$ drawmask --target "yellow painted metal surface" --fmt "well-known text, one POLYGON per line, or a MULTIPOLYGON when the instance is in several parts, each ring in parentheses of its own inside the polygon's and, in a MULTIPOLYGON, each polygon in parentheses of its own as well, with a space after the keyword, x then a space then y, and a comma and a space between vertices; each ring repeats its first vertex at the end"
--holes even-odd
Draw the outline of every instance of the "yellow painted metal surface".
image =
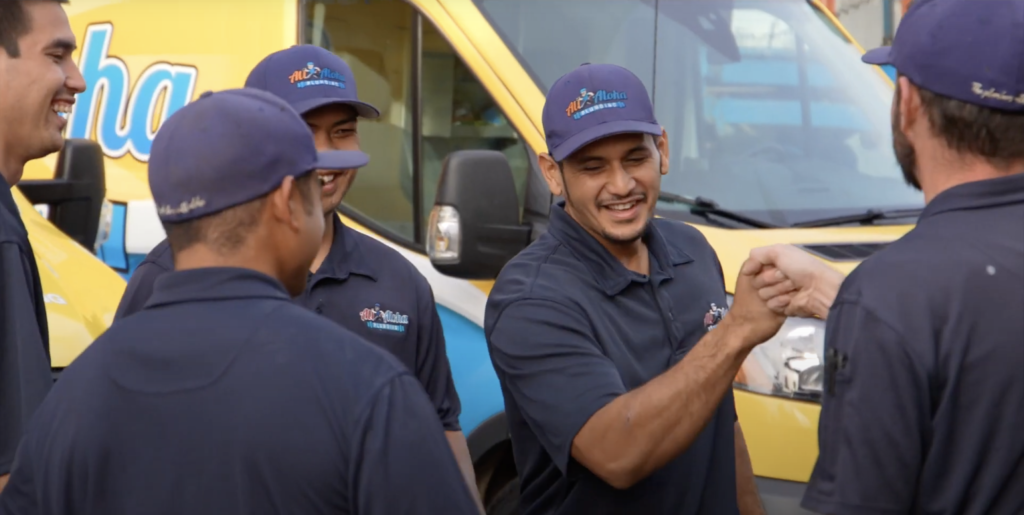
POLYGON ((126 284, 122 278, 87 250, 40 216, 18 189, 14 188, 12 192, 26 227, 39 271, 48 322, 52 367, 64 368, 109 327, 126 284))
POLYGON ((735 404, 756 475, 805 483, 809 478, 818 454, 817 437, 817 426, 821 407, 814 403, 791 400, 734 389, 735 404))

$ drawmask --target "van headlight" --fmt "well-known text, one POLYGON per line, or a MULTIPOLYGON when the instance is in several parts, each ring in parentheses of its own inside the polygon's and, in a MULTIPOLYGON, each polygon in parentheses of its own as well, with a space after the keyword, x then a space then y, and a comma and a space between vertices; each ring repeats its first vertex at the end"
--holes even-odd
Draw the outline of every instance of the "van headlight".
MULTIPOLYGON (((735 380, 735 386, 752 392, 809 401, 820 402, 823 383, 824 359, 825 321, 815 318, 800 318, 790 317, 784 323, 778 333, 766 342, 754 348, 744 362, 735 380)), ((728 306, 732 306, 733 296, 727 295, 728 306)))
POLYGON ((101 208, 96 238, 94 244, 94 253, 99 251, 102 246, 109 238, 113 222, 113 206, 111 202, 104 198, 101 208))

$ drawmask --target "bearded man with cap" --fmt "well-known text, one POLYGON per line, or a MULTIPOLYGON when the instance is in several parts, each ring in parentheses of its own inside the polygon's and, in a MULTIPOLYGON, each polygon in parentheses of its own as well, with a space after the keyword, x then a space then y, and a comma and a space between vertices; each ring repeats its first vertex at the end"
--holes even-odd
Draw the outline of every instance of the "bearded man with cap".
POLYGON ((915 0, 902 20, 892 46, 871 50, 862 59, 869 64, 891 64, 898 73, 893 105, 894 150, 908 184, 922 190, 927 204, 913 230, 865 260, 847 278, 791 245, 754 249, 747 273, 761 272, 755 282, 772 307, 792 315, 827 317, 825 385, 818 431, 820 453, 803 501, 804 508, 827 514, 905 513, 1003 515, 1024 513, 1024 58, 1024 0, 915 0))
MULTIPOLYGON (((309 269, 308 283, 295 301, 349 329, 369 341, 391 352, 415 374, 428 394, 445 429, 450 446, 475 497, 479 499, 471 457, 459 422, 461 403, 452 378, 443 332, 431 288, 425 277, 398 252, 373 238, 343 225, 336 210, 356 177, 354 168, 343 170, 321 170, 317 172, 323 188, 322 201, 325 229, 317 255, 309 269), (361 313, 374 309, 389 315, 368 320, 361 313)), ((319 150, 359 150, 358 119, 376 119, 380 114, 376 108, 358 98, 355 79, 348 64, 328 50, 313 45, 298 45, 269 55, 254 67, 246 81, 246 86, 270 92, 288 102, 305 120, 319 150)), ((133 273, 119 306, 115 322, 141 309, 150 295, 155 279, 175 267, 168 244, 164 241, 156 246, 133 273)))
POLYGON ((228 515, 277 514, 469 514, 477 512, 430 403, 418 382, 393 356, 289 299, 302 291, 323 233, 319 182, 314 170, 344 170, 366 165, 367 155, 350 151, 317 152, 305 123, 286 102, 266 92, 245 89, 206 94, 171 116, 156 136, 149 165, 150 186, 175 259, 175 270, 158 278, 144 310, 112 326, 68 367, 37 413, 17 453, 10 482, 0 497, 0 512, 23 515, 72 513, 228 515))
POLYGON ((749 275, 738 278, 733 306, 728 312, 723 273, 715 252, 698 230, 679 222, 652 218, 662 175, 668 173, 668 137, 656 120, 644 84, 628 70, 614 65, 585 64, 554 82, 542 112, 549 153, 539 155, 539 164, 552 193, 565 199, 553 207, 549 230, 505 266, 491 291, 485 313, 485 331, 490 353, 502 389, 521 486, 521 511, 524 515, 561 514, 729 515, 763 513, 733 401, 732 382, 748 352, 778 332, 784 318, 770 310, 756 294, 749 275))

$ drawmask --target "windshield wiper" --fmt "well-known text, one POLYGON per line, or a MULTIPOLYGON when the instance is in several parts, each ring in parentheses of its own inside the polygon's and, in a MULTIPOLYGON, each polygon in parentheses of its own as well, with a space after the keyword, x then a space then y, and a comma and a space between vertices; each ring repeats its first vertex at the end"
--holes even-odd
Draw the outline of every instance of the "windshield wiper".
POLYGON ((688 205, 692 206, 691 212, 698 214, 706 213, 711 214, 745 224, 757 228, 777 228, 778 226, 731 211, 720 208, 716 201, 699 196, 695 197, 684 196, 666 192, 659 192, 658 201, 664 201, 688 205))
POLYGON ((911 218, 919 217, 923 209, 921 208, 915 208, 911 209, 905 209, 885 210, 871 209, 865 212, 856 214, 805 221, 793 224, 792 227, 797 228, 824 227, 856 223, 866 225, 878 220, 888 219, 911 218))

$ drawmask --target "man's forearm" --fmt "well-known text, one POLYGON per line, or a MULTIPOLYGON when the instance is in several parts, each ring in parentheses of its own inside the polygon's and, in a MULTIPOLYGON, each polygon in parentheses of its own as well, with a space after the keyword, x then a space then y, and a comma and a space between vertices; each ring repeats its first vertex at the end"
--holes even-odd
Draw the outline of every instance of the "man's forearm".
POLYGON ((482 514, 486 512, 482 503, 476 483, 475 472, 473 466, 466 439, 461 431, 444 431, 461 472, 473 498, 482 514))
POLYGON ((749 455, 740 424, 735 422, 735 454, 737 482, 736 486, 738 507, 741 515, 764 515, 765 513, 758 491, 749 455))
POLYGON ((727 316, 718 327, 701 339, 681 362, 643 386, 616 399, 594 414, 573 441, 573 457, 609 484, 618 488, 628 488, 664 465, 687 449, 712 416, 750 349, 744 342, 747 338, 742 327, 734 327, 727 316))

